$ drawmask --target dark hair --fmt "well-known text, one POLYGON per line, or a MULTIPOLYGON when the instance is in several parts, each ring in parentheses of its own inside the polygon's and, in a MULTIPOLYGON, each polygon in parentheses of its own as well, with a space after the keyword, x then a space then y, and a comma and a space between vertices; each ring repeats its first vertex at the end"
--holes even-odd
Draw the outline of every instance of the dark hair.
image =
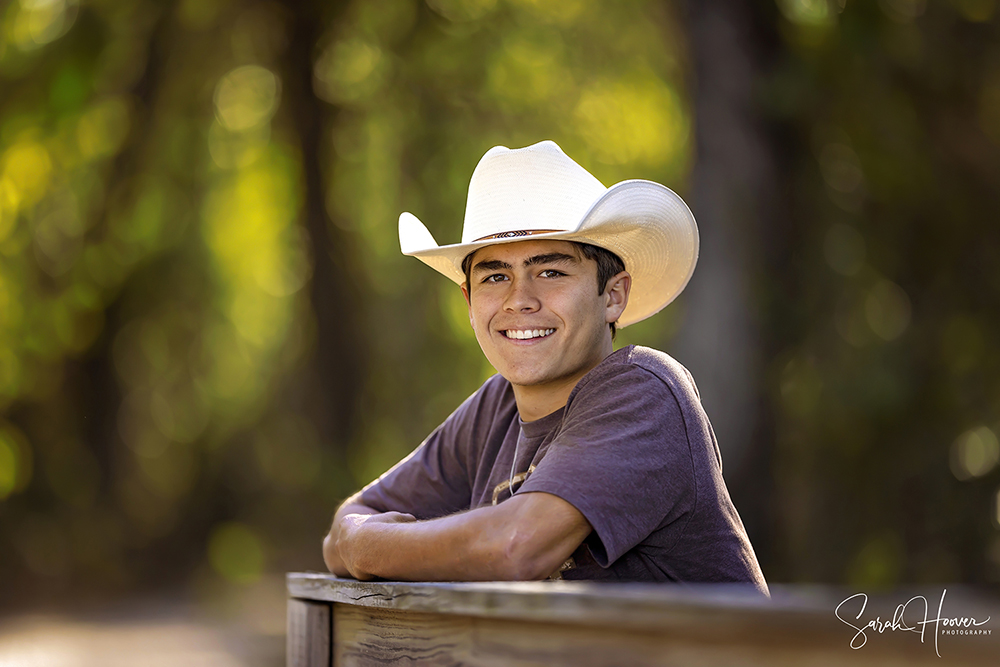
MULTIPOLYGON (((584 257, 597 263, 597 286, 598 294, 604 293, 611 278, 625 270, 624 262, 614 253, 600 246, 574 241, 569 241, 577 246, 584 257)), ((473 251, 465 256, 462 263, 462 269, 465 275, 466 287, 471 299, 471 280, 472 258, 476 251, 473 251)), ((609 325, 613 340, 616 335, 616 324, 612 321, 609 325)))

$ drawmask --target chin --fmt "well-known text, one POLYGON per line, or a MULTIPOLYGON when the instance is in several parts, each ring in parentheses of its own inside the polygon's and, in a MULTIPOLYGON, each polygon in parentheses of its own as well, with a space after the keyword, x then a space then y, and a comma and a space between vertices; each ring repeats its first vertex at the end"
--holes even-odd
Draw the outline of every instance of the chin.
POLYGON ((523 387, 539 385, 545 382, 531 377, 520 376, 516 374, 508 375, 501 374, 506 379, 510 382, 510 384, 523 387))
POLYGON ((498 373, 511 384, 525 386, 539 383, 538 382, 535 374, 519 369, 513 369, 509 367, 505 368, 494 364, 494 368, 496 368, 498 373))
POLYGON ((537 372, 513 370, 509 372, 501 372, 499 373, 513 385, 524 386, 538 386, 552 383, 562 379, 563 376, 557 376, 541 372, 537 372))

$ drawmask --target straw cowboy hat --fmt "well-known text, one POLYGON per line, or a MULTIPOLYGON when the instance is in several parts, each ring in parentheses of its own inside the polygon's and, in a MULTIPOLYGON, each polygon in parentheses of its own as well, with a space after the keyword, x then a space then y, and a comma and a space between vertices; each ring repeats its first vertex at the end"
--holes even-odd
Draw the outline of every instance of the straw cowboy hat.
POLYGON ((625 180, 606 189, 599 180, 566 155, 554 141, 545 141, 517 150, 499 146, 490 149, 479 162, 471 178, 461 243, 439 246, 424 225, 412 214, 405 212, 398 218, 401 253, 416 257, 460 285, 466 281, 461 262, 469 253, 488 245, 529 240, 570 240, 599 246, 618 254, 633 279, 629 302, 617 325, 623 327, 647 318, 664 308, 684 289, 692 274, 698 257, 699 237, 694 216, 680 196, 664 186, 647 180, 625 180))

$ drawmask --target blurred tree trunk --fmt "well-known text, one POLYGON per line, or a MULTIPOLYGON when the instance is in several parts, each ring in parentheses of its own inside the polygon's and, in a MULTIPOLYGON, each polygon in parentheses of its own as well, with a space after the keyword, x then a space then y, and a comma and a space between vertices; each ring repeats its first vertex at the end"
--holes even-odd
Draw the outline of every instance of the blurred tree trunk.
POLYGON ((335 26, 350 3, 346 1, 324 3, 289 0, 286 4, 290 17, 290 37, 282 74, 288 108, 292 110, 300 146, 305 187, 303 216, 312 251, 313 267, 310 294, 315 320, 315 349, 313 361, 307 363, 303 385, 293 388, 292 397, 316 428, 323 443, 332 444, 342 452, 351 440, 361 405, 360 388, 368 355, 359 325, 365 285, 359 284, 361 273, 351 269, 350 239, 331 221, 325 202, 324 153, 325 121, 333 115, 314 94, 312 85, 314 54, 324 26, 335 26))
POLYGON ((762 338, 762 302, 757 284, 763 247, 777 217, 774 148, 754 106, 754 87, 761 78, 762 50, 768 39, 756 22, 751 5, 737 0, 698 0, 684 3, 694 74, 693 96, 696 151, 690 200, 698 222, 701 242, 699 264, 684 295, 683 323, 671 352, 693 372, 722 450, 726 476, 731 493, 762 561, 768 561, 769 523, 770 456, 763 362, 766 342, 762 338))
MULTIPOLYGON (((126 290, 122 289, 105 309, 103 330, 94 347, 82 361, 68 361, 67 366, 67 383, 76 395, 73 400, 84 420, 79 428, 100 466, 106 491, 110 494, 115 470, 115 452, 121 440, 118 430, 118 415, 123 396, 112 353, 116 335, 125 324, 122 312, 123 300, 126 290)), ((107 182, 113 184, 128 183, 130 175, 142 173, 150 151, 151 133, 155 132, 153 118, 163 81, 172 22, 168 11, 158 11, 155 16, 146 46, 145 69, 132 88, 131 93, 137 102, 132 120, 128 147, 116 157, 107 182)), ((100 236, 108 233, 108 205, 106 201, 94 214, 96 219, 90 234, 100 236)))

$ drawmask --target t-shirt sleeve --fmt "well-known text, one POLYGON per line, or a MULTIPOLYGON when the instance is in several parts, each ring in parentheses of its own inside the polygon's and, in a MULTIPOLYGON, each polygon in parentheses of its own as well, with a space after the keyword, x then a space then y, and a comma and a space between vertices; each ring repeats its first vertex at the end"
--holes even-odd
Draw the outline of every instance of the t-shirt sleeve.
POLYGON ((437 518, 469 508, 471 493, 470 461, 474 461, 474 430, 486 388, 485 384, 464 402, 408 456, 362 490, 361 503, 380 511, 395 511, 409 513, 420 519, 437 518))
POLYGON ((569 405, 562 428, 531 475, 518 492, 543 491, 557 496, 574 505, 587 519, 595 530, 588 543, 597 563, 606 568, 662 525, 674 521, 687 521, 697 499, 693 460, 681 408, 670 387, 654 374, 638 366, 624 365, 601 369, 600 375, 588 376, 569 405))

